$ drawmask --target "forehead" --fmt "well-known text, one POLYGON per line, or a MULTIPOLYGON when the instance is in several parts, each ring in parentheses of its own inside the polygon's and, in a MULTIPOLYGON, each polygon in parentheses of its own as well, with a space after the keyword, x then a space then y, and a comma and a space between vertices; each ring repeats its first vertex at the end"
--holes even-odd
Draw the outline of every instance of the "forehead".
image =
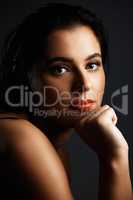
POLYGON ((45 48, 48 57, 49 55, 50 57, 54 56, 58 56, 77 57, 80 59, 85 58, 89 55, 93 54, 94 53, 101 53, 100 45, 98 40, 93 31, 89 27, 85 26, 78 26, 73 28, 63 29, 57 30, 49 34, 47 42, 46 49, 45 48))

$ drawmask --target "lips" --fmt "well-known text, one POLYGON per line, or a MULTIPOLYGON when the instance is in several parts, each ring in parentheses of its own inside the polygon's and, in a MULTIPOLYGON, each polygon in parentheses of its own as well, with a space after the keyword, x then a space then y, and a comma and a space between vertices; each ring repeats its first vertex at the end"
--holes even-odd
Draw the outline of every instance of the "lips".
POLYGON ((88 110, 94 108, 96 105, 96 101, 95 101, 92 99, 87 99, 85 100, 81 99, 73 99, 72 103, 72 107, 75 108, 79 109, 82 110, 80 109, 84 110, 88 110))

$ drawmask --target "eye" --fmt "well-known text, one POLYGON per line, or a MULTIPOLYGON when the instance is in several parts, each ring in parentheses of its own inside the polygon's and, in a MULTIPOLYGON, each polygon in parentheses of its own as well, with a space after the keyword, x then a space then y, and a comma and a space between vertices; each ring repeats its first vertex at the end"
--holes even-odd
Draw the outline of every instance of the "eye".
POLYGON ((68 71, 68 67, 67 66, 62 64, 63 65, 55 65, 50 67, 49 69, 50 73, 54 74, 52 75, 57 75, 58 76, 62 75, 68 71))
POLYGON ((95 71, 94 72, 98 70, 98 69, 101 64, 102 63, 98 61, 96 62, 88 63, 87 67, 86 67, 88 71, 93 71, 91 72, 95 71))

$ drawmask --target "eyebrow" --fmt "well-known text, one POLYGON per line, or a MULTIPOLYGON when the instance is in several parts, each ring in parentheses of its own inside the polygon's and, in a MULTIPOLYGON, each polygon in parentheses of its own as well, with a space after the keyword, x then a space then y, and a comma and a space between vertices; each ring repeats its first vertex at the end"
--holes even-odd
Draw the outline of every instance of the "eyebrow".
MULTIPOLYGON (((53 64, 51 63, 59 61, 70 62, 74 62, 72 58, 59 56, 57 57, 48 58, 46 61, 47 64, 53 64)), ((98 57, 102 58, 101 54, 99 53, 95 53, 90 55, 84 60, 87 61, 94 58, 98 57)))

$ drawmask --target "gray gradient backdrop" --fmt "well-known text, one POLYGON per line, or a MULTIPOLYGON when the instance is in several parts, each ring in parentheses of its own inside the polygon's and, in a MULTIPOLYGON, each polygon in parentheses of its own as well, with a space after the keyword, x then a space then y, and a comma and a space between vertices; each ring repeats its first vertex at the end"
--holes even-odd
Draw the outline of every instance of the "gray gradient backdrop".
MULTIPOLYGON (((30 0, 14 0, 10 1, 6 0, 0 0, 0 48, 4 38, 10 29, 21 21, 25 15, 29 14, 31 11, 46 2, 66 2, 74 4, 79 4, 91 9, 91 10, 95 12, 103 19, 104 23, 107 28, 109 33, 109 37, 110 73, 109 83, 104 100, 104 102, 112 106, 111 101, 111 95, 118 89, 125 85, 129 85, 129 66, 131 70, 133 63, 133 58, 132 54, 133 50, 133 29, 132 25, 133 19, 133 4, 132 0, 119 1, 103 0, 85 0, 57 1, 30 0)), ((89 200, 87 199, 95 200, 97 199, 98 169, 98 161, 96 155, 89 149, 87 145, 82 142, 77 134, 73 133, 70 139, 65 145, 66 149, 70 152, 70 158, 72 178, 72 190, 75 200, 89 200)), ((114 108, 118 116, 118 127, 122 132, 129 144, 130 154, 130 166, 132 179, 133 181, 133 135, 131 131, 131 123, 129 120, 129 114, 125 115, 120 112, 114 108)), ((123 97, 121 93, 115 97, 115 105, 120 108, 122 107, 123 97)), ((129 99, 128 91, 125 97, 129 99)))

